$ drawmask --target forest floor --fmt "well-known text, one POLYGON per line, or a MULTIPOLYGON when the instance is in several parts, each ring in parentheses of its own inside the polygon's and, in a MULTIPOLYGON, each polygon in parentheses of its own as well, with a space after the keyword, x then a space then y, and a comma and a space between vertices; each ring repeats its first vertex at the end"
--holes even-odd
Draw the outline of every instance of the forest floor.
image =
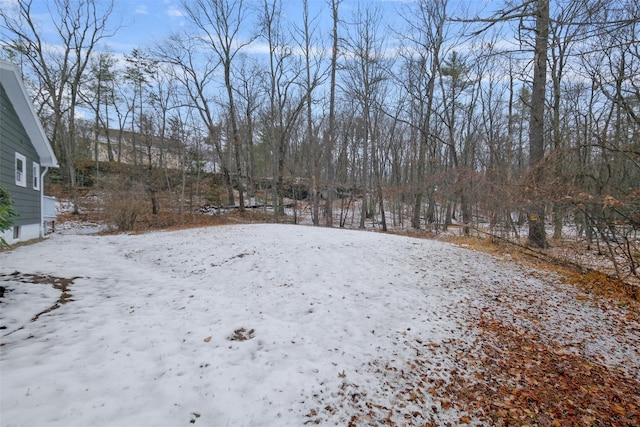
MULTIPOLYGON (((525 293, 520 286, 506 287, 496 283, 495 288, 484 289, 485 303, 471 305, 470 316, 478 321, 471 326, 477 334, 473 342, 458 343, 445 351, 454 352, 463 372, 474 371, 474 376, 460 374, 453 382, 430 390, 442 399, 472 415, 460 419, 460 425, 472 420, 480 420, 487 425, 557 425, 594 426, 598 425, 627 426, 640 425, 640 314, 639 303, 601 273, 580 274, 537 262, 534 268, 530 263, 522 264, 529 275, 538 277, 551 287, 561 290, 562 298, 545 288, 530 287, 525 293)), ((420 368, 420 357, 409 366, 420 368)))
MULTIPOLYGON (((353 426, 375 425, 412 426, 470 425, 640 426, 640 304, 633 289, 597 269, 581 272, 548 258, 533 255, 525 249, 484 239, 447 236, 445 240, 452 241, 461 247, 491 254, 493 258, 518 271, 519 275, 493 280, 466 274, 457 277, 456 286, 473 287, 473 295, 465 296, 462 302, 465 322, 457 322, 460 329, 453 338, 437 342, 427 339, 410 328, 394 339, 405 357, 368 360, 367 368, 376 375, 380 391, 368 392, 370 385, 343 378, 339 393, 342 406, 340 412, 321 395, 313 395, 316 404, 304 414, 307 424, 331 423, 337 419, 353 426)), ((87 213, 80 217, 64 213, 59 218, 59 229, 70 234, 105 230, 97 217, 87 213)), ((260 215, 236 212, 222 217, 202 217, 174 230, 209 225, 261 222, 260 215)))

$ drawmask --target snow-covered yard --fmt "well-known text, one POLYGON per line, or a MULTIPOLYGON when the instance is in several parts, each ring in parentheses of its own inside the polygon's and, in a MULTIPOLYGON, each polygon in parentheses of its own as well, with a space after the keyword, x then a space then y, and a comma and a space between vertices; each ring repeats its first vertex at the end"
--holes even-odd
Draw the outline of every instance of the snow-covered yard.
MULTIPOLYGON (((500 322, 562 346, 565 352, 623 373, 631 383, 640 381, 640 328, 626 307, 581 294, 551 273, 531 271, 504 260, 440 242, 376 233, 299 226, 258 224, 215 227, 134 235, 99 236, 58 234, 43 242, 0 253, 0 285, 7 289, 0 303, 0 336, 1 426, 178 426, 182 425, 235 426, 366 425, 378 423, 401 425, 487 424, 484 419, 447 400, 442 390, 452 383, 482 373, 481 358, 470 353, 484 342, 480 323, 500 322)), ((626 406, 622 406, 628 419, 638 421, 626 406)))

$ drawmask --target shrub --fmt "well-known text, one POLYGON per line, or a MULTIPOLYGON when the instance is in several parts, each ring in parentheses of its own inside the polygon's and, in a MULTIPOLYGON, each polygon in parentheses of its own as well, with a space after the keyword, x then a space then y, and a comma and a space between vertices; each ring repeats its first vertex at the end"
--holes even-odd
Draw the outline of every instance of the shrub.
POLYGON ((104 199, 105 202, 103 212, 106 223, 120 231, 133 231, 138 218, 144 210, 144 206, 145 192, 144 185, 129 178, 110 177, 103 180, 101 184, 105 192, 104 199))
MULTIPOLYGON (((7 231, 13 224, 15 218, 19 216, 15 210, 13 206, 13 202, 8 191, 4 187, 0 186, 0 233, 7 231)), ((0 248, 8 246, 7 242, 0 236, 0 248)))

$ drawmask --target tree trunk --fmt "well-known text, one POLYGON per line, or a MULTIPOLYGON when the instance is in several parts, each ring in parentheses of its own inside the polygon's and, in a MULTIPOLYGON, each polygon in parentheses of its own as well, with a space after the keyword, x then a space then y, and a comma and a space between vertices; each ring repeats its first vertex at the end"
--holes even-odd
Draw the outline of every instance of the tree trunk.
MULTIPOLYGON (((541 168, 544 157, 544 128, 545 94, 547 59, 547 49, 549 30, 549 0, 537 0, 535 40, 534 67, 533 85, 531 99, 531 111, 529 135, 530 145, 530 165, 533 176, 533 191, 537 192, 542 180, 541 168)), ((543 248, 547 247, 545 227, 545 205, 541 195, 533 193, 534 200, 529 213, 529 244, 534 247, 543 248)))
POLYGON ((329 128, 327 134, 327 195, 325 209, 325 225, 328 227, 333 227, 333 208, 334 186, 334 166, 333 161, 335 142, 335 129, 336 125, 335 114, 335 102, 336 78, 338 47, 338 10, 341 0, 331 0, 333 20, 332 39, 333 44, 332 49, 331 66, 329 112, 329 128))

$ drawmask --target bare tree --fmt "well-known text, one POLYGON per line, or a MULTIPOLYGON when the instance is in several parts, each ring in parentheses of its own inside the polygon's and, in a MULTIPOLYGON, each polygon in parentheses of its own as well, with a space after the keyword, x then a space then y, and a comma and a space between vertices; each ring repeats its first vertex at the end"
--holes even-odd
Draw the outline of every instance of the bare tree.
POLYGON ((110 162, 114 161, 113 150, 109 125, 109 111, 115 100, 115 95, 113 91, 113 82, 116 78, 116 73, 115 68, 116 60, 112 52, 102 52, 92 59, 90 66, 90 79, 81 93, 84 105, 88 106, 93 110, 95 118, 94 123, 94 160, 96 167, 96 177, 99 176, 100 141, 103 136, 106 140, 107 148, 107 160, 110 162))
POLYGON ((523 0, 515 4, 509 3, 489 18, 473 18, 477 22, 483 24, 483 28, 472 34, 477 36, 496 24, 514 20, 519 21, 521 29, 527 29, 527 20, 534 19, 532 31, 534 35, 533 52, 533 72, 529 124, 529 165, 531 174, 530 185, 531 191, 528 217, 529 223, 529 242, 531 246, 542 248, 547 247, 545 224, 545 202, 539 193, 542 182, 542 164, 545 153, 545 107, 546 95, 545 91, 548 61, 547 60, 550 21, 549 0, 523 0))
POLYGON ((76 176, 76 164, 78 160, 75 121, 75 111, 80 99, 79 95, 85 73, 94 50, 104 38, 110 37, 113 33, 107 26, 113 6, 113 1, 98 2, 94 0, 52 0, 49 7, 50 26, 54 29, 55 38, 46 41, 41 37, 42 31, 32 12, 33 0, 25 0, 16 3, 16 9, 5 7, 0 12, 3 32, 7 41, 5 47, 9 50, 22 57, 29 68, 30 75, 39 82, 39 86, 45 91, 43 101, 51 112, 52 117, 51 136, 52 144, 66 174, 67 182, 73 193, 74 213, 78 213, 78 206, 76 176))
POLYGON ((130 84, 131 92, 132 97, 124 97, 130 114, 131 139, 132 147, 132 159, 135 167, 139 162, 144 164, 142 156, 138 154, 138 143, 145 143, 145 141, 137 141, 141 133, 142 135, 143 118, 146 114, 145 110, 149 91, 151 78, 156 71, 157 65, 157 61, 149 57, 148 53, 140 49, 134 48, 130 54, 125 56, 126 65, 123 79, 130 84))
POLYGON ((334 181, 334 156, 336 132, 335 107, 335 101, 336 87, 337 83, 336 79, 339 43, 338 31, 339 17, 339 7, 342 0, 330 0, 332 16, 332 29, 331 36, 332 44, 330 70, 330 84, 328 128, 326 134, 327 182, 326 203, 324 212, 326 220, 325 224, 328 228, 333 226, 333 219, 334 181))
MULTIPOLYGON (((455 178, 455 183, 454 195, 459 197, 462 216, 463 232, 466 236, 470 234, 470 225, 472 221, 472 212, 470 200, 470 175, 474 168, 473 148, 471 139, 459 130, 467 128, 463 124, 469 124, 472 119, 468 113, 465 117, 458 117, 474 108, 478 93, 474 90, 467 99, 469 99, 469 107, 465 106, 462 100, 466 91, 473 90, 472 86, 475 82, 470 75, 471 71, 467 63, 467 58, 454 51, 442 63, 439 83, 443 95, 442 102, 442 121, 446 128, 444 141, 448 154, 447 159, 451 164, 455 178)), ((445 221, 445 227, 451 220, 452 212, 448 212, 445 221)), ((476 60, 476 68, 482 61, 476 60)))
POLYGON ((239 113, 239 122, 240 132, 242 136, 241 140, 245 142, 246 163, 247 165, 246 172, 249 184, 249 195, 253 197, 257 177, 256 154, 255 152, 254 137, 256 118, 259 109, 262 103, 264 93, 260 90, 261 78, 260 76, 263 71, 261 64, 255 59, 251 59, 246 56, 241 56, 236 71, 235 77, 237 82, 235 86, 235 90, 238 96, 238 112, 242 111, 241 116, 239 113))
MULTIPOLYGON (((551 109, 551 130, 552 154, 551 159, 554 165, 554 181, 558 181, 562 176, 568 174, 568 153, 565 141, 569 139, 562 131, 562 99, 566 94, 563 85, 567 68, 571 66, 572 50, 577 43, 583 42, 587 36, 591 26, 587 23, 593 19, 593 12, 597 8, 596 1, 582 1, 576 0, 558 4, 558 10, 553 12, 553 16, 550 20, 549 37, 549 55, 548 59, 552 84, 551 99, 550 105, 551 109)), ((563 217, 564 208, 560 197, 554 197, 553 204, 553 214, 554 230, 553 237, 558 239, 562 237, 563 217)))
POLYGON ((199 50, 200 45, 196 39, 187 34, 173 34, 164 43, 156 47, 154 54, 161 61, 171 65, 170 72, 179 83, 188 101, 185 106, 194 108, 207 129, 208 135, 207 140, 214 146, 225 181, 229 206, 235 206, 235 199, 230 167, 221 141, 219 137, 220 127, 216 109, 212 97, 220 61, 217 55, 212 55, 207 51, 199 50))
MULTIPOLYGON (((535 7, 535 38, 533 79, 531 101, 531 114, 529 126, 529 159, 532 170, 534 191, 541 181, 540 172, 544 155, 545 114, 545 93, 547 69, 547 58, 549 34, 549 0, 536 0, 535 7)), ((547 247, 545 224, 545 203, 535 195, 529 214, 529 242, 532 246, 542 248, 547 247)))
POLYGON ((272 147, 273 177, 272 183, 274 208, 274 218, 277 222, 284 211, 283 191, 283 184, 287 154, 288 143, 296 125, 300 118, 307 100, 307 96, 304 89, 304 67, 300 58, 294 53, 291 43, 291 36, 284 29, 280 0, 264 0, 260 17, 261 35, 268 47, 268 71, 266 77, 266 91, 269 101, 263 124, 264 128, 264 134, 272 147))
POLYGON ((309 15, 309 0, 303 0, 303 17, 302 28, 298 28, 298 34, 301 39, 298 43, 304 56, 304 66, 305 70, 304 83, 304 90, 306 94, 306 138, 307 142, 310 167, 309 174, 310 179, 309 190, 309 196, 311 203, 311 209, 312 223, 319 226, 319 192, 318 188, 319 174, 319 164, 321 156, 321 150, 319 138, 317 133, 319 126, 314 126, 313 115, 313 106, 314 102, 313 93, 314 90, 324 78, 324 69, 318 47, 313 44, 319 40, 315 36, 317 29, 315 22, 309 15))
MULTIPOLYGON (((446 19, 447 1, 434 2, 427 0, 418 0, 416 7, 402 17, 407 24, 409 29, 403 40, 404 48, 405 75, 401 83, 411 99, 410 104, 415 111, 415 119, 411 122, 419 134, 419 144, 413 184, 414 192, 412 227, 416 229, 420 228, 423 203, 425 176, 428 161, 432 167, 435 159, 433 152, 427 157, 427 149, 435 150, 435 139, 431 129, 434 110, 434 94, 440 66, 446 19)), ((430 210, 434 207, 433 192, 431 187, 427 194, 430 200, 430 210)), ((433 216, 432 212, 427 212, 427 221, 431 221, 433 216)))
POLYGON ((242 40, 239 33, 241 28, 248 26, 248 10, 241 0, 237 1, 227 0, 189 0, 182 3, 189 18, 204 35, 203 39, 206 43, 207 47, 216 53, 223 68, 225 85, 229 110, 228 114, 231 127, 233 150, 235 158, 239 197, 239 206, 242 211, 245 206, 242 179, 241 145, 231 72, 233 60, 242 49, 253 41, 253 37, 242 40))
POLYGON ((355 12, 354 21, 347 35, 346 46, 347 58, 345 66, 346 73, 344 86, 347 96, 354 100, 358 106, 358 111, 363 121, 361 138, 362 148, 361 184, 362 200, 360 222, 359 228, 365 228, 365 219, 371 215, 367 202, 370 183, 369 171, 374 172, 375 186, 382 216, 382 226, 386 231, 386 220, 384 214, 384 200, 380 178, 379 157, 377 151, 377 146, 380 136, 378 127, 381 111, 385 96, 385 86, 388 79, 388 72, 391 68, 391 63, 385 55, 385 39, 381 35, 380 27, 382 22, 379 10, 370 6, 363 9, 359 9, 355 12), (372 164, 368 161, 371 155, 372 164))

